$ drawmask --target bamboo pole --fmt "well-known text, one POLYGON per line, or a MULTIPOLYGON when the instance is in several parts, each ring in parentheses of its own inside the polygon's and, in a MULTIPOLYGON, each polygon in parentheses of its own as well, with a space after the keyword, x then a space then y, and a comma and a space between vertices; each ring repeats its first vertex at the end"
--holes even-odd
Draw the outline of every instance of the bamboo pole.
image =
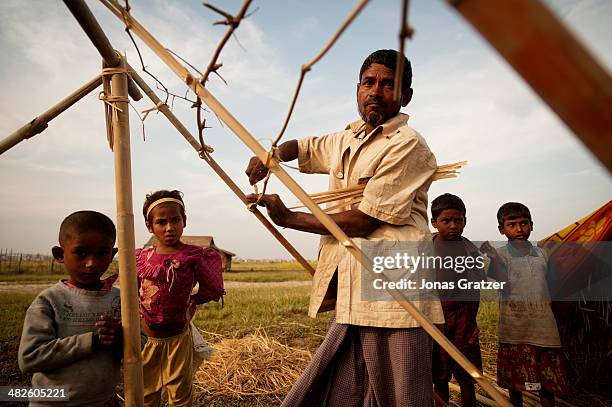
MULTIPOLYGON (((290 176, 279 164, 217 99, 195 79, 179 61, 136 20, 128 13, 114 0, 100 0, 104 5, 123 22, 130 25, 131 29, 157 54, 159 58, 175 72, 202 100, 243 142, 263 162, 269 161, 269 168, 290 191, 302 202, 321 223, 357 260, 367 272, 374 275, 372 262, 352 241, 344 232, 308 195, 290 176)), ((394 300, 398 302, 435 341, 493 397, 496 402, 505 407, 512 407, 507 399, 503 397, 472 363, 442 334, 440 330, 409 301, 407 301, 400 290, 387 290, 394 300)), ((376 276, 388 283, 388 279, 383 273, 376 276)))
POLYGON ((544 4, 535 0, 498 0, 492 8, 490 0, 446 0, 465 17, 527 82, 588 148, 608 169, 612 171, 612 77, 602 66, 553 14, 544 4))
MULTIPOLYGON (((167 105, 163 103, 155 93, 138 74, 134 70, 129 64, 127 64, 130 74, 135 82, 157 107, 160 112, 165 116, 176 129, 195 150, 199 152, 202 147, 198 142, 171 111, 167 105)), ((311 265, 303 257, 284 237, 276 228, 257 208, 253 208, 252 213, 281 244, 312 276, 315 272, 311 265)), ((247 206, 249 205, 246 196, 236 184, 209 154, 202 155, 204 160, 240 200, 247 206)))
POLYGON ((42 132, 48 127, 48 123, 95 89, 102 83, 101 75, 98 75, 52 107, 23 126, 4 139, 0 141, 0 155, 22 141, 30 138, 42 132))
POLYGON ((121 313, 123 333, 123 361, 125 400, 127 406, 140 406, 144 405, 143 392, 143 375, 141 357, 140 328, 135 257, 134 219, 133 210, 128 103, 128 78, 125 63, 121 59, 118 72, 112 74, 111 81, 112 109, 113 149, 115 168, 115 178, 117 217, 117 233, 119 252, 119 274, 121 302, 121 313))
MULTIPOLYGON (((109 67, 115 67, 119 65, 121 59, 113 47, 88 7, 83 0, 64 0, 65 4, 73 15, 109 67)), ((136 85, 128 78, 128 91, 133 100, 137 101, 141 99, 142 95, 136 85)))

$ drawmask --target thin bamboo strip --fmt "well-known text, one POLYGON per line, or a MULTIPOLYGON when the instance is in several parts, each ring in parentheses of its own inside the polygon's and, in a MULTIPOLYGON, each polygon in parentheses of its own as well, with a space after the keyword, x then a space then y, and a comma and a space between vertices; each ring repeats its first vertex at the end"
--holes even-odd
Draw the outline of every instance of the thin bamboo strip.
MULTIPOLYGON (((133 213, 131 163, 128 105, 128 74, 119 72, 113 74, 111 78, 111 94, 117 109, 111 109, 113 117, 113 129, 116 197, 117 213, 117 236, 119 252, 119 271, 122 327, 123 331, 123 364, 125 397, 126 405, 131 406, 143 406, 144 402, 143 393, 143 375, 141 358, 140 321, 138 309, 138 298, 135 257, 134 217, 133 213)), ((119 68, 125 70, 125 61, 121 58, 119 68)))
POLYGON ((48 123, 95 89, 102 83, 102 77, 98 75, 58 103, 11 134, 4 139, 0 141, 0 155, 22 141, 30 138, 42 132, 48 127, 48 123))
POLYGON ((357 191, 344 193, 342 194, 337 194, 313 199, 313 201, 317 203, 318 204, 336 201, 336 200, 340 200, 350 198, 357 196, 363 196, 363 191, 357 191))
POLYGON ((314 199, 315 198, 322 196, 334 194, 340 192, 349 192, 353 191, 362 190, 365 188, 365 184, 360 184, 355 186, 323 192, 318 193, 310 194, 310 197, 314 199))
MULTIPOLYGON (((158 108, 157 109, 163 114, 190 145, 197 151, 201 150, 201 145, 170 110, 168 106, 163 103, 155 93, 137 73, 128 64, 128 68, 133 79, 136 83, 158 108)), ((314 275, 315 271, 308 261, 292 246, 276 228, 257 208, 253 208, 252 213, 295 259, 308 271, 310 275, 314 275)), ((245 205, 249 204, 245 195, 235 183, 210 155, 210 154, 203 155, 204 160, 231 190, 245 205)))
MULTIPOLYGON (((481 403, 487 406, 493 407, 497 407, 499 404, 492 400, 477 393, 476 394, 476 400, 481 403)), ((460 393, 460 387, 454 383, 450 382, 449 383, 449 389, 454 392, 459 393, 460 393)))
POLYGON ((324 209, 325 214, 326 213, 330 213, 330 212, 339 208, 359 203, 361 202, 363 198, 362 196, 359 196, 352 199, 347 202, 340 203, 324 209))
MULTIPOLYGON (((130 26, 135 33, 178 75, 227 126, 235 134, 251 149, 262 162, 269 160, 269 168, 279 179, 313 214, 317 219, 349 252, 364 268, 368 272, 374 275, 372 260, 364 254, 332 219, 318 207, 301 187, 258 142, 227 109, 182 66, 144 27, 128 13, 114 0, 100 0, 104 5, 120 19, 130 26)), ((406 300, 401 290, 388 290, 389 293, 442 348, 464 369, 501 405, 505 407, 511 407, 506 398, 501 395, 482 374, 439 330, 411 302, 406 300)), ((391 282, 383 273, 376 276, 383 280, 383 284, 391 282)))
MULTIPOLYGON (((312 194, 309 195, 317 204, 326 203, 362 195, 365 188, 366 184, 362 184, 354 186, 312 194)), ((455 163, 440 165, 430 179, 432 182, 438 180, 457 177, 457 170, 467 164, 467 160, 455 163)), ((304 207, 304 205, 297 205, 288 209, 296 209, 304 207)))

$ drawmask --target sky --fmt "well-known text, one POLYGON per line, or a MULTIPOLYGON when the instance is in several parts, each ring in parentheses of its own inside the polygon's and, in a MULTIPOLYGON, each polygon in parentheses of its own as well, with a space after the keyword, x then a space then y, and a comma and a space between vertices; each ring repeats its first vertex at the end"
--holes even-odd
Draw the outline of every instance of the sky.
MULTIPOLYGON (((414 98, 402 111, 410 115, 409 125, 423 135, 440 164, 468 160, 458 178, 433 182, 429 199, 446 192, 457 194, 466 202, 468 222, 463 235, 475 240, 500 240, 495 215, 501 203, 518 200, 530 207, 534 223, 533 239, 543 238, 598 208, 612 197, 612 181, 608 172, 561 121, 462 16, 442 1, 417 0, 410 2, 409 18, 416 34, 406 44, 406 54, 412 62, 414 98)), ((63 218, 76 210, 98 210, 116 219, 113 156, 107 144, 102 105, 96 90, 50 123, 48 130, 0 155, 0 248, 27 253, 49 253, 63 218)), ((335 33, 358 1, 253 1, 254 14, 247 18, 221 53, 221 74, 228 85, 213 75, 207 87, 267 149, 280 130, 298 79, 301 65, 312 59, 335 33)), ((141 212, 145 194, 160 189, 178 189, 184 193, 188 219, 184 235, 213 235, 217 245, 244 259, 291 258, 160 113, 147 115, 143 134, 137 113, 153 106, 145 97, 130 108, 134 216, 137 247, 149 238, 141 212)), ((6 137, 98 74, 102 65, 99 55, 62 2, 6 0, 0 2, 0 137, 6 137)), ((329 52, 308 74, 284 140, 336 132, 358 117, 355 96, 359 67, 368 54, 379 48, 398 48, 401 1, 372 0, 329 52)), ((211 24, 220 18, 197 1, 131 0, 132 13, 160 42, 203 71, 226 28, 211 24)), ((610 73, 612 65, 612 2, 605 0, 549 0, 545 2, 610 73)), ((208 112, 206 143, 215 147, 214 158, 246 193, 253 191, 244 173, 251 151, 213 115, 208 112)), ((139 66, 138 56, 120 21, 96 1, 87 2, 115 48, 124 53, 133 67, 139 66)), ((137 39, 147 68, 176 94, 184 94, 186 87, 137 39)), ((282 232, 306 258, 316 258, 318 236, 284 229, 282 232)), ((302 174, 288 170, 307 192, 312 193, 327 190, 327 176, 302 174)), ((187 101, 175 99, 172 112, 195 134, 195 112, 187 101)), ((280 194, 288 205, 298 202, 278 180, 271 180, 267 191, 280 194)), ((240 8, 241 0, 214 2, 233 14, 240 8)))

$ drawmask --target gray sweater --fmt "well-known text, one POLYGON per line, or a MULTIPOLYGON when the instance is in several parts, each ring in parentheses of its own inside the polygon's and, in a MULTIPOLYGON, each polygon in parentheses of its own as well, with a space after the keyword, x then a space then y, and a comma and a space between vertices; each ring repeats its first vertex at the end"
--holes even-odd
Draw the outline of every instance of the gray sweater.
POLYGON ((114 287, 107 291, 91 291, 70 287, 60 282, 40 293, 27 310, 18 355, 18 360, 21 371, 33 374, 32 385, 36 387, 66 386, 70 400, 62 403, 52 402, 30 402, 31 406, 61 405, 66 406, 102 406, 113 397, 120 378, 121 353, 108 350, 92 350, 92 342, 96 319, 101 315, 120 317, 120 301, 119 290, 114 287))

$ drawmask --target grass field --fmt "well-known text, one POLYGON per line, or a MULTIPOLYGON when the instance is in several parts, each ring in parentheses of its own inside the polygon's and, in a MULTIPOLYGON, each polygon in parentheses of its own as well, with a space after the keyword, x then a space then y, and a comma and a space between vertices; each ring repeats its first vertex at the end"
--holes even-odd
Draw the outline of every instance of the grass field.
MULTIPOLYGON (((262 335, 298 351, 308 351, 313 353, 323 340, 330 314, 324 314, 315 320, 307 317, 309 287, 271 286, 259 286, 255 288, 238 285, 228 289, 224 306, 215 302, 200 307, 193 321, 212 346, 234 340, 247 339, 253 335, 262 335)), ((30 377, 21 373, 18 368, 16 357, 24 315, 35 294, 11 293, 4 292, 0 296, 0 386, 29 385, 30 377)), ((481 301, 478 319, 484 372, 495 377, 497 343, 497 328, 498 308, 494 296, 485 298, 481 301)), ((223 406, 278 406, 285 393, 267 395, 230 394, 213 396, 200 386, 197 393, 198 405, 223 406)), ((224 275, 228 281, 249 282, 300 280, 308 280, 306 271, 280 267, 276 269, 262 267, 246 266, 246 270, 229 272, 224 275)), ((592 404, 582 403, 584 395, 572 398, 574 405, 586 406, 592 404)), ((266 380, 267 370, 263 369, 254 373, 266 380)), ((59 274, 53 274, 51 281, 57 281, 59 274)), ((294 367, 299 371, 304 368, 302 364, 294 367)), ((219 380, 225 378, 221 373, 219 380)))

